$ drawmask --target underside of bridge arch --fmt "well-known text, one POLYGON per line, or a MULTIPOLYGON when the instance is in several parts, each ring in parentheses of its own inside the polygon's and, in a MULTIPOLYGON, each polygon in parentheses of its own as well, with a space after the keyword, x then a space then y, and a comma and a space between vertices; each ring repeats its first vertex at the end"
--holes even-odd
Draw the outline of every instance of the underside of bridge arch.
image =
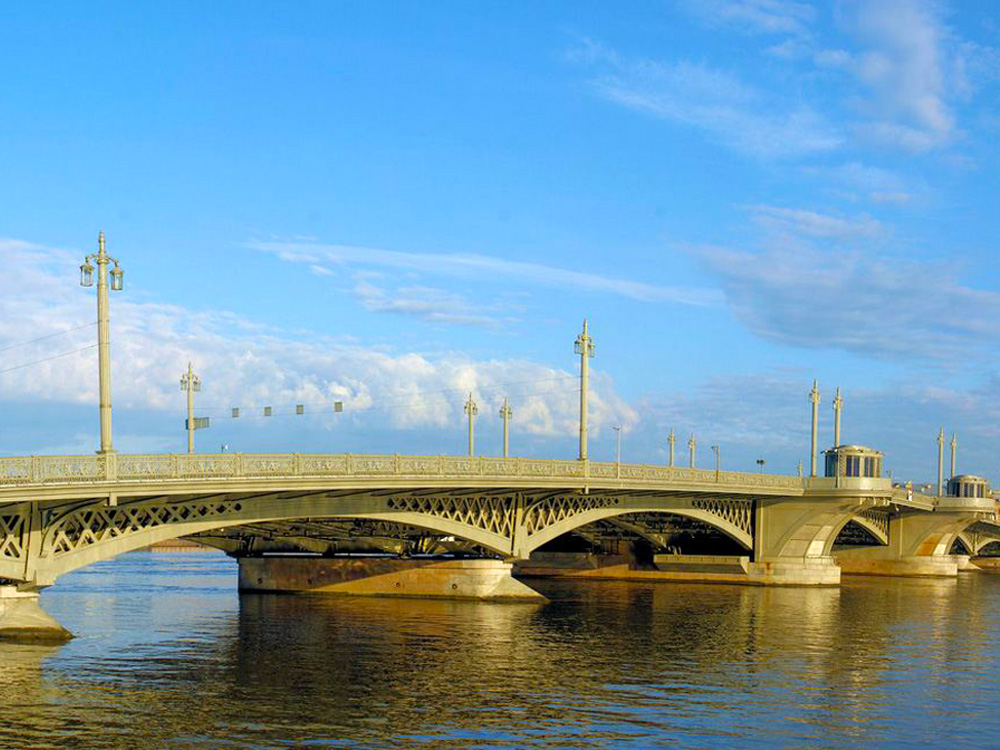
POLYGON ((960 534, 955 537, 948 554, 955 555, 971 555, 975 554, 974 549, 975 545, 961 534, 960 534))
POLYGON ((885 546, 888 542, 888 530, 879 527, 866 519, 855 516, 846 522, 834 539, 833 548, 835 552, 845 548, 885 546))
POLYGON ((981 556, 994 557, 1000 556, 1000 540, 995 540, 985 544, 979 549, 977 554, 981 556))
POLYGON ((378 554, 405 557, 416 555, 443 555, 484 558, 503 556, 499 552, 454 535, 416 526, 388 521, 365 519, 308 518, 283 521, 272 521, 234 526, 191 535, 187 539, 222 550, 236 557, 288 553, 302 553, 328 556, 351 554, 378 554))
POLYGON ((701 517, 683 512, 658 511, 654 512, 627 512, 605 517, 578 527, 537 547, 540 552, 574 552, 581 551, 609 555, 628 555, 642 560, 657 553, 670 553, 704 555, 746 555, 752 548, 752 540, 749 533, 725 523, 726 530, 722 530, 723 519, 715 518, 710 522, 701 517))

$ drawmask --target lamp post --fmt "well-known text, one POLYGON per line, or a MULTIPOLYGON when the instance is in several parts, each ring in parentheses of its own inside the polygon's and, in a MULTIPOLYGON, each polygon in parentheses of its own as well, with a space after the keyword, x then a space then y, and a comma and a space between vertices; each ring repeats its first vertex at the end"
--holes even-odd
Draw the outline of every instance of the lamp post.
POLYGON ((943 495, 943 476, 944 450, 945 436, 943 426, 940 429, 937 439, 938 447, 938 471, 937 492, 937 496, 940 497, 943 495))
POLYGON ((583 461, 587 459, 587 403, 589 372, 589 359, 594 357, 594 344, 588 333, 588 322, 585 317, 583 324, 583 331, 577 338, 575 342, 575 352, 581 356, 581 372, 579 446, 579 460, 583 461))
POLYGON ((810 394, 810 400, 812 404, 811 443, 810 468, 810 477, 817 477, 817 453, 818 431, 818 408, 820 404, 820 393, 818 387, 818 383, 815 379, 810 394))
POLYGON ((121 291, 123 287, 123 273, 119 265, 119 261, 106 253, 104 230, 99 233, 99 248, 97 253, 87 255, 80 269, 80 282, 82 287, 92 287, 95 268, 90 261, 97 263, 98 350, 99 358, 99 404, 100 426, 100 454, 113 453, 112 430, 111 381, 108 282, 108 264, 113 264, 110 273, 110 288, 114 291, 121 291))
POLYGON ((509 405, 508 398, 505 397, 504 403, 500 409, 499 414, 502 419, 503 425, 503 458, 507 459, 509 456, 509 421, 514 413, 509 405))
POLYGON ((621 459, 621 435, 622 427, 619 423, 619 425, 612 426, 616 433, 616 477, 620 479, 621 459))
POLYGON ((718 482, 720 478, 721 450, 721 445, 711 445, 715 458, 715 476, 716 482, 718 482))
POLYGON ((180 381, 181 390, 187 391, 187 416, 186 425, 188 436, 188 447, 187 451, 189 454, 194 452, 194 435, 196 427, 196 423, 194 413, 194 393, 201 390, 200 377, 193 373, 192 363, 189 363, 187 371, 182 377, 180 381))
POLYGON ((696 460, 696 449, 697 443, 696 438, 693 432, 688 442, 689 452, 689 460, 690 468, 695 468, 696 460))
POLYGON ((464 410, 468 417, 469 442, 468 447, 469 457, 474 456, 474 419, 478 412, 478 407, 473 398, 472 392, 470 391, 468 400, 465 405, 464 410))
POLYGON ((834 417, 834 448, 841 446, 841 416, 843 405, 843 399, 839 385, 836 390, 835 397, 833 401, 834 417))
POLYGON ((951 451, 951 476, 953 479, 956 475, 957 469, 957 448, 958 444, 957 437, 957 433, 954 432, 950 443, 951 451))
POLYGON ((765 465, 766 465, 766 460, 764 459, 757 459, 756 462, 759 468, 759 473, 763 473, 765 465))

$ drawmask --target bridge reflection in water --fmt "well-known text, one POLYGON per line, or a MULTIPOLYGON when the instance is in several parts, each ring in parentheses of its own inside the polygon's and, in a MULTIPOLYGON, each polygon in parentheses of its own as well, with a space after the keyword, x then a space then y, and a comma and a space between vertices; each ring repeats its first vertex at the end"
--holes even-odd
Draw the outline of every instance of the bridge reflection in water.
POLYGON ((957 579, 851 579, 839 588, 802 589, 545 581, 539 585, 552 601, 534 605, 501 605, 456 601, 234 595, 235 563, 212 553, 132 554, 72 574, 44 596, 45 606, 81 636, 60 649, 0 643, 0 687, 6 700, 0 746, 36 748, 70 744, 81 747, 261 747, 319 745, 354 747, 646 747, 673 742, 690 747, 774 747, 972 746, 1000 731, 1000 718, 993 708, 1000 697, 1000 651, 992 632, 1000 606, 1000 577, 964 575, 957 579), (155 568, 171 586, 150 586, 148 576, 155 568))

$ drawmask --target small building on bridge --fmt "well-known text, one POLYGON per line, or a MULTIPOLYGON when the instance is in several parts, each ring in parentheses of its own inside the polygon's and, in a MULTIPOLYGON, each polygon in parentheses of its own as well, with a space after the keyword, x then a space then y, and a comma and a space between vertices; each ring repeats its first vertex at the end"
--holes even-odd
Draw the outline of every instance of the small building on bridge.
POLYGON ((825 450, 825 477, 851 477, 882 478, 883 453, 865 446, 855 445, 844 445, 825 450))
POLYGON ((948 481, 947 492, 948 496, 952 497, 973 498, 985 498, 990 497, 990 491, 989 480, 979 476, 968 474, 954 476, 948 481))

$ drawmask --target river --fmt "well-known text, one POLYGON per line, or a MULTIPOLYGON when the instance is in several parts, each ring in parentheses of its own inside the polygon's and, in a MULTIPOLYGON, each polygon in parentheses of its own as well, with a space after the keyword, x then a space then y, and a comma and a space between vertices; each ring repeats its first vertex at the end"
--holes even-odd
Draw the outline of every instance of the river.
POLYGON ((235 562, 216 552, 196 551, 135 552, 67 575, 42 595, 43 606, 78 637, 59 647, 0 643, 0 749, 19 748, 509 748, 979 748, 1000 746, 1000 575, 969 574, 949 579, 847 578, 840 588, 815 589, 602 582, 538 582, 547 604, 511 604, 348 597, 237 595, 235 562))

